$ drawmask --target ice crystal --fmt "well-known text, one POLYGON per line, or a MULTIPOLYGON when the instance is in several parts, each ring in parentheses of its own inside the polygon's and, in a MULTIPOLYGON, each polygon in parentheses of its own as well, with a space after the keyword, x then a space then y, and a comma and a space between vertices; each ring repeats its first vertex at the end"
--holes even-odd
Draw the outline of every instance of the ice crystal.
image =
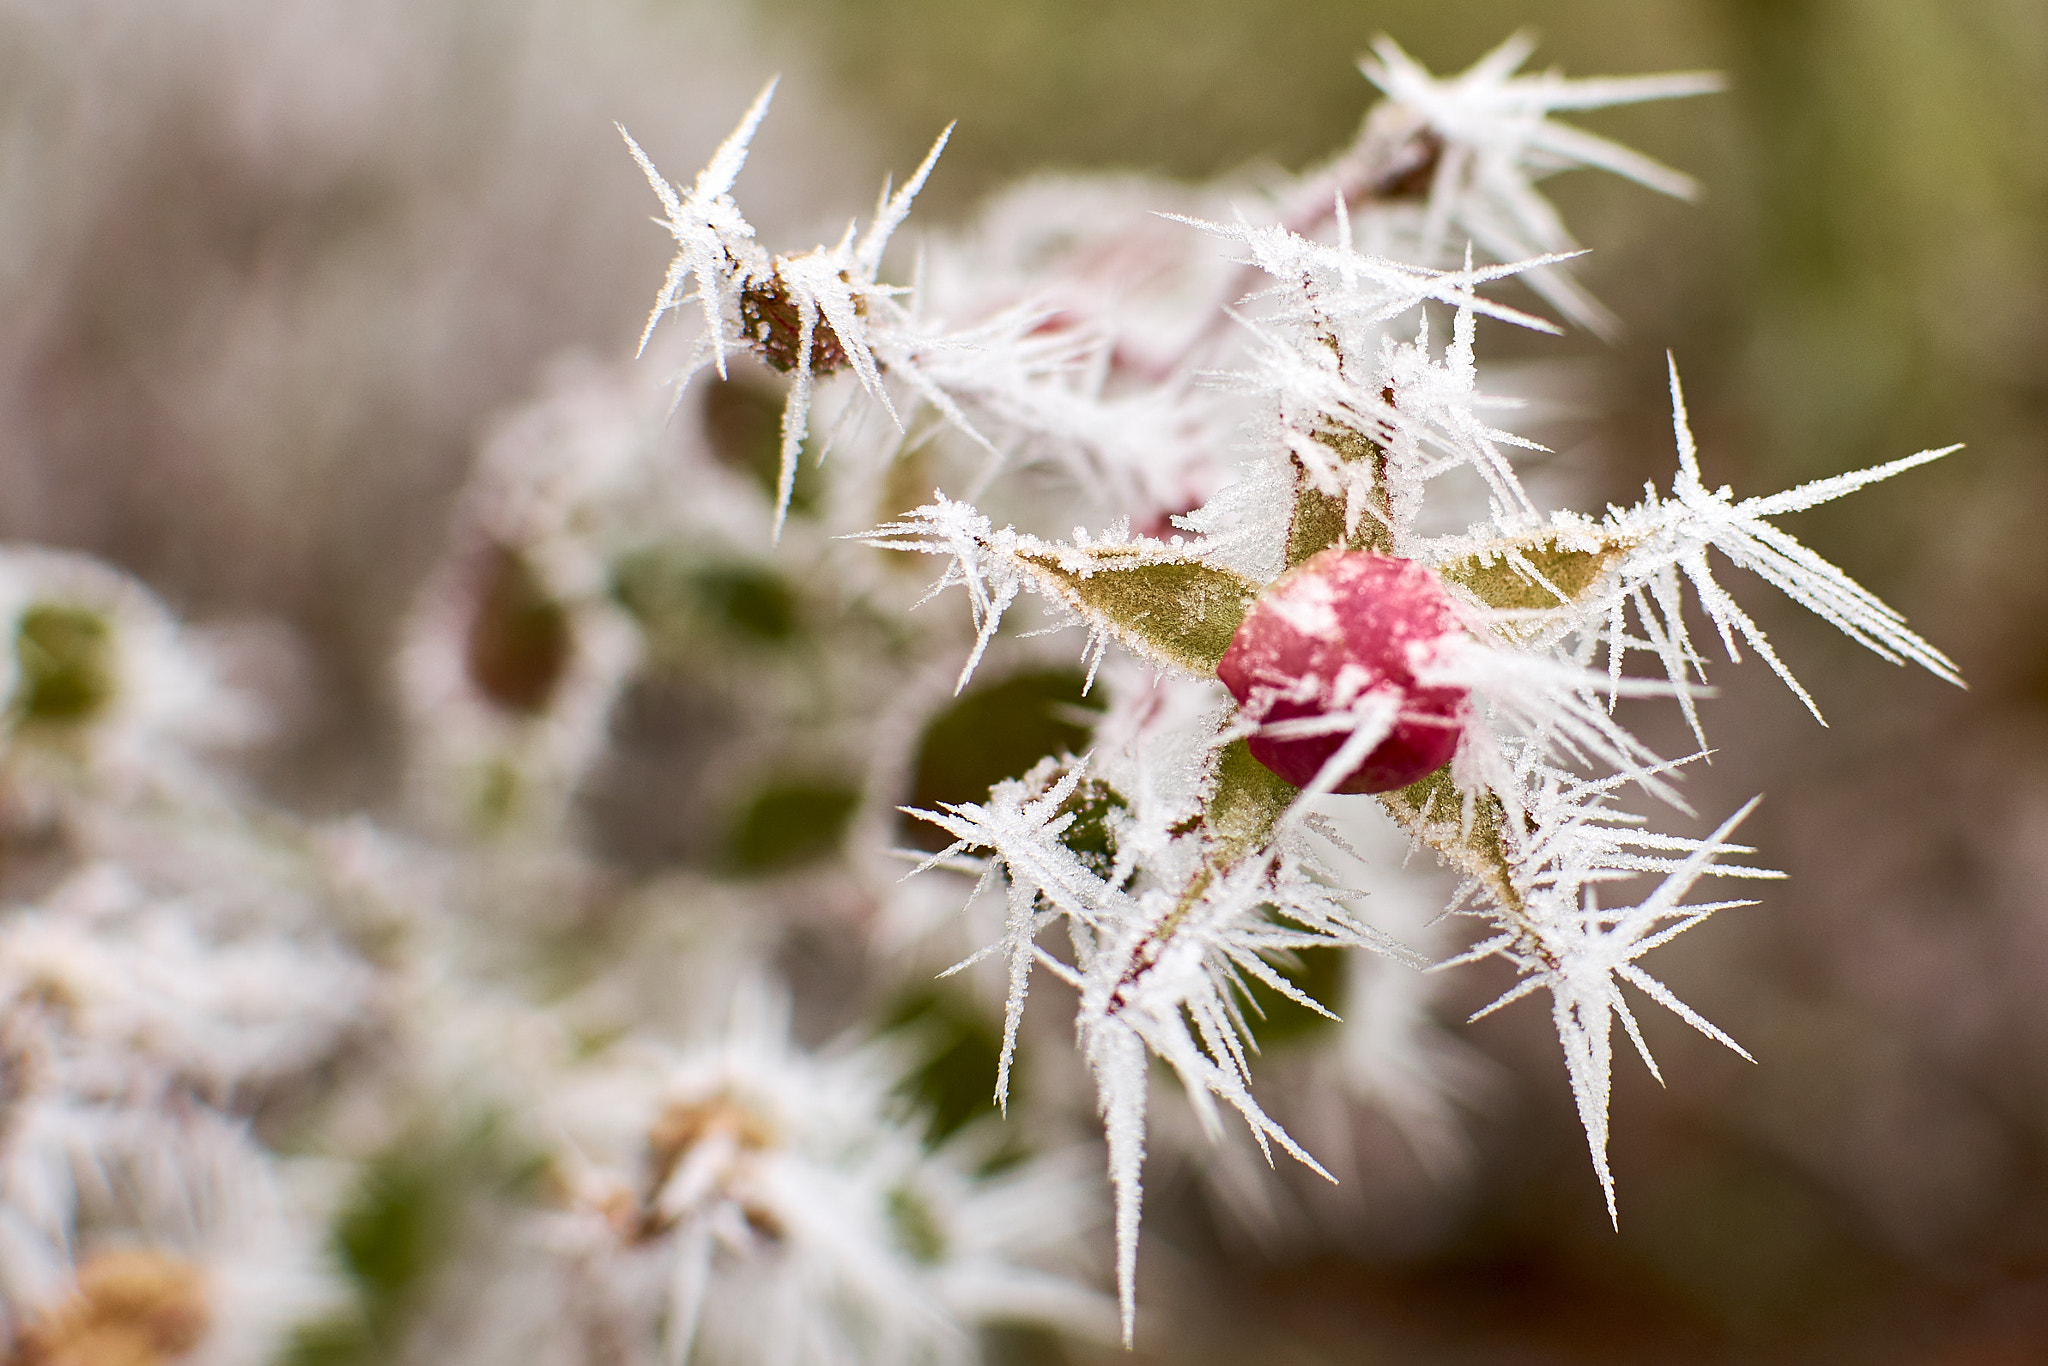
POLYGON ((955 837, 933 863, 972 850, 988 850, 982 879, 1005 878, 1010 910, 1001 944, 1010 983, 997 1096, 1007 1100, 1009 1066, 1033 969, 1042 966, 1080 991, 1079 1042, 1096 1078, 1117 1202, 1118 1274, 1127 1340, 1133 1328, 1135 1269, 1148 1055, 1156 1054, 1174 1068, 1207 1128, 1216 1130, 1218 1099, 1237 1111, 1263 1148, 1275 1144, 1317 1171, 1321 1167, 1264 1113, 1249 1090, 1248 1026, 1237 1001, 1247 979, 1257 980, 1314 1011, 1322 1009, 1273 969, 1271 958, 1304 947, 1350 945, 1385 950, 1393 946, 1349 911, 1342 888, 1329 887, 1311 849, 1299 836, 1277 840, 1257 857, 1225 864, 1217 849, 1232 838, 1228 830, 1178 832, 1142 802, 1119 827, 1118 853, 1106 873, 1091 868, 1061 840, 1079 818, 1070 806, 1086 776, 1083 765, 1047 763, 1026 778, 998 785, 986 801, 915 812, 955 837), (1054 923, 1064 923, 1073 961, 1063 961, 1038 941, 1054 923))

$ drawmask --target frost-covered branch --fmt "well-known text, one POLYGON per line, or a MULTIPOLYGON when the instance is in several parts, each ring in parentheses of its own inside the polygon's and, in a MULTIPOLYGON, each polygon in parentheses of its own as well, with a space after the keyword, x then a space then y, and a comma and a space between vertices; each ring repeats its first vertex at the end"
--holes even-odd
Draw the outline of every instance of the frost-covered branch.
POLYGON ((1330 1014, 1291 973, 1295 953, 1336 948, 1404 954, 1362 920, 1333 813, 1363 795, 1459 880, 1448 907, 1484 928, 1455 963, 1498 957, 1520 975, 1492 1009, 1547 991, 1593 1164, 1611 1215, 1617 1206, 1606 1145, 1614 1020, 1654 1071, 1623 981, 1721 1043, 1734 1044, 1640 965, 1647 953, 1738 901, 1689 899, 1705 878, 1770 878, 1729 838, 1753 801, 1704 838, 1665 833, 1653 822, 1691 818, 1679 779, 1704 752, 1705 668, 1685 614, 1704 612, 1731 661, 1755 651, 1816 714, 1819 708, 1714 573, 1709 551, 1757 575, 1867 648, 1956 682, 1955 666, 1882 602, 1770 522, 1939 457, 1936 450, 1758 499, 1706 488, 1673 364, 1670 373, 1679 468, 1669 490, 1599 516, 1543 506, 1517 465, 1540 444, 1511 428, 1477 358, 1479 316, 1551 333, 1557 325, 1484 292, 1518 276, 1569 323, 1611 334, 1618 323, 1567 274, 1577 248, 1539 182, 1564 169, 1599 169, 1680 198, 1696 188, 1682 173, 1558 119, 1565 112, 1718 90, 1706 73, 1580 80, 1520 71, 1533 45, 1518 35, 1457 76, 1436 78, 1383 38, 1360 68, 1386 98, 1332 163, 1242 203, 1194 194, 1099 214, 1025 194, 933 250, 939 266, 910 290, 881 282, 882 255, 938 153, 834 247, 770 256, 729 196, 767 92, 687 193, 663 181, 636 146, 679 248, 648 325, 694 298, 704 315, 693 366, 745 349, 790 375, 777 498, 786 512, 817 386, 845 370, 900 434, 869 458, 891 502, 846 541, 943 559, 924 602, 960 586, 975 630, 953 690, 1013 651, 1007 618, 1022 596, 1039 598, 1055 626, 1080 625, 1089 687, 1105 664, 1111 710, 1085 760, 1060 752, 979 797, 903 807, 952 840, 920 866, 976 873, 972 905, 1001 903, 1001 922, 954 971, 993 959, 1007 987, 994 1097, 1010 1109, 1031 978, 1042 968, 1077 990, 1077 1035, 1107 1135, 1124 1333, 1131 1334, 1151 1058, 1171 1066, 1206 1131, 1233 1110, 1269 1159, 1274 1145, 1321 1171, 1251 1090, 1257 995, 1330 1014), (1675 701, 1701 747, 1689 757, 1652 754, 1615 706, 1624 695, 1675 701), (1042 458, 1061 474, 1019 491, 999 475, 1042 458), (1151 667, 1151 702, 1140 705, 1114 649, 1151 667), (1071 511, 1080 525, 1063 541, 1024 530, 1071 511), (1651 677, 1626 672, 1639 652, 1656 657, 1651 677), (1172 280, 1129 284, 1141 262, 1172 280))

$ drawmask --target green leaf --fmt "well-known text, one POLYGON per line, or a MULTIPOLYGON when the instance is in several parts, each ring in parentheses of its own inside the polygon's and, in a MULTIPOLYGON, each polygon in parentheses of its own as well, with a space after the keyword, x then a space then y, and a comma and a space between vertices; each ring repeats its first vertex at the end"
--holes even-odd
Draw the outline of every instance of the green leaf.
POLYGON ((1290 569, 1325 549, 1369 550, 1384 554, 1392 554, 1389 508, 1384 483, 1386 456, 1379 446, 1363 435, 1349 429, 1333 428, 1316 433, 1314 439, 1334 452, 1342 462, 1370 461, 1374 477, 1369 497, 1374 507, 1367 509, 1354 533, 1345 534, 1346 500, 1316 488, 1298 457, 1293 461, 1296 472, 1296 499, 1288 533, 1286 564, 1290 569))
POLYGON ((1445 864, 1482 882, 1503 907, 1518 908, 1522 900, 1513 885, 1511 867, 1503 837, 1505 810, 1492 791, 1482 791, 1475 800, 1469 829, 1464 822, 1464 795, 1452 780, 1448 764, 1413 784, 1379 796, 1383 807, 1408 831, 1430 846, 1445 864))
POLYGON ((1566 546, 1557 532, 1549 532, 1520 541, 1508 542, 1437 567, 1444 579, 1464 587, 1488 607, 1506 610, 1540 610, 1561 606, 1559 597, 1543 580, 1563 593, 1569 602, 1578 602, 1602 581, 1608 569, 1620 556, 1625 548, 1595 543, 1589 546, 1566 546))
POLYGON ((1246 741, 1240 738, 1227 745, 1219 755, 1215 785, 1206 808, 1206 821, 1219 846, 1210 863, 1224 872, 1267 844, 1278 821, 1300 790, 1253 758, 1246 741))
POLYGON ((1060 597, 1092 624, 1096 624, 1146 658, 1199 674, 1213 674, 1258 591, 1257 585, 1229 571, 1195 561, 1162 559, 1155 543, 1126 546, 1060 547, 1021 551, 1017 557, 1046 589, 1060 597))
POLYGON ((1307 482, 1305 472, 1299 485, 1289 528, 1285 565, 1290 569, 1323 550, 1345 544, 1345 505, 1342 499, 1323 492, 1307 482))
MULTIPOLYGON (((1469 830, 1464 823, 1464 797, 1445 766, 1415 783, 1378 798, 1400 825, 1428 845, 1446 864, 1481 881, 1505 907, 1519 906, 1503 836, 1504 809, 1495 794, 1486 790, 1476 798, 1469 830)), ((1218 845, 1182 897, 1189 904, 1198 899, 1216 873, 1224 872, 1268 846, 1277 823, 1300 790, 1257 762, 1242 738, 1226 746, 1219 757, 1215 784, 1206 807, 1206 822, 1218 845)))

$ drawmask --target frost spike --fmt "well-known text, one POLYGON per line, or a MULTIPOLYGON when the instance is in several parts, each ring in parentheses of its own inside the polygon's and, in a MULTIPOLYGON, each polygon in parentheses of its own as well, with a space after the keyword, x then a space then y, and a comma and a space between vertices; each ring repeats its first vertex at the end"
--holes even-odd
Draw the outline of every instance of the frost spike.
POLYGON ((729 192, 746 160, 752 139, 768 111, 781 78, 777 75, 768 80, 743 115, 741 121, 716 151, 700 173, 693 187, 693 195, 698 198, 710 198, 729 192))
POLYGON ((942 131, 909 181, 879 208, 876 218, 856 249, 855 258, 870 275, 878 269, 888 240, 905 219, 914 200, 926 182, 957 124, 950 123, 942 131))
MULTIPOLYGON (((1425 251, 1438 255, 1454 227, 1502 260, 1568 249, 1572 241, 1555 211, 1535 188, 1535 181, 1551 171, 1576 166, 1604 169, 1669 195, 1690 199, 1697 188, 1691 178, 1611 141, 1547 117, 1553 113, 1648 100, 1694 96, 1723 88, 1719 77, 1694 71, 1635 78, 1566 79, 1553 73, 1513 75, 1533 49, 1533 39, 1525 32, 1516 34, 1458 76, 1435 78, 1386 37, 1375 39, 1372 56, 1360 60, 1360 69, 1391 101, 1414 111, 1443 145, 1423 228, 1425 251)), ((1611 315, 1562 272, 1543 271, 1531 276, 1531 284, 1552 304, 1595 333, 1612 334, 1618 327, 1611 315)))
POLYGON ((720 378, 727 377, 720 280, 726 272, 718 268, 718 257, 727 255, 722 238, 728 233, 741 240, 752 238, 752 231, 726 196, 746 159, 750 143, 772 101, 779 77, 771 78, 695 180, 689 195, 680 197, 622 125, 615 125, 669 215, 665 224, 680 247, 639 339, 639 353, 643 351, 662 314, 681 303, 678 293, 685 268, 696 277, 699 298, 720 378))
POLYGON ((1129 1027, 1104 1021, 1089 1032, 1087 1049, 1092 1069, 1097 1074, 1115 1209, 1116 1270, 1123 1344, 1128 1349, 1134 1342, 1136 1257, 1142 1213, 1141 1171, 1145 1152, 1146 1046, 1129 1027))
POLYGON ((1962 443, 1926 450, 1867 469, 1821 479, 1778 494, 1747 499, 1738 508, 1752 517, 1767 517, 1806 509, 1836 499, 1856 490, 1963 449, 1962 443))
POLYGON ((1174 544, 1140 536, 1082 544, 1048 542, 1007 527, 997 530, 971 506, 936 495, 937 500, 860 538, 878 548, 948 556, 953 562, 932 589, 932 595, 957 582, 967 586, 978 630, 977 644, 960 679, 963 686, 1009 604, 1026 591, 1048 599, 1087 626, 1092 636, 1117 640, 1152 662, 1200 677, 1213 672, 1257 592, 1257 586, 1235 572, 1207 563, 1202 544, 1174 544))
POLYGON ((1680 473, 1674 490, 1682 500, 1689 494, 1703 491, 1695 444, 1683 396, 1681 383, 1673 354, 1667 349, 1666 356, 1671 398, 1673 430, 1680 464, 1680 473))
POLYGON ((808 434, 808 421, 813 382, 813 370, 808 361, 815 337, 818 315, 816 306, 810 298, 799 296, 799 352, 805 359, 793 378, 781 416, 777 495, 771 538, 778 545, 791 502, 803 442, 808 434))

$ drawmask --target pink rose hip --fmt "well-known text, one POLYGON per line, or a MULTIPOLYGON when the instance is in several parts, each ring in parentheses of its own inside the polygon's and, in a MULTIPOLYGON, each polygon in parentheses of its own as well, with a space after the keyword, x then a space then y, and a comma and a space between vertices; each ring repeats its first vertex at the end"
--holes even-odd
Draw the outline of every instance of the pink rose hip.
MULTIPOLYGON (((1416 562, 1365 551, 1321 551, 1274 581, 1255 600, 1216 670, 1243 709, 1263 725, 1342 714, 1368 692, 1393 696, 1400 713, 1388 737, 1334 787, 1339 793, 1377 793, 1409 785, 1447 763, 1457 747, 1465 688, 1420 685, 1413 674, 1414 652, 1460 630, 1450 601, 1434 571, 1416 562)), ((1307 786, 1347 739, 1346 730, 1280 738, 1257 733, 1247 741, 1253 758, 1296 786, 1307 786)))

